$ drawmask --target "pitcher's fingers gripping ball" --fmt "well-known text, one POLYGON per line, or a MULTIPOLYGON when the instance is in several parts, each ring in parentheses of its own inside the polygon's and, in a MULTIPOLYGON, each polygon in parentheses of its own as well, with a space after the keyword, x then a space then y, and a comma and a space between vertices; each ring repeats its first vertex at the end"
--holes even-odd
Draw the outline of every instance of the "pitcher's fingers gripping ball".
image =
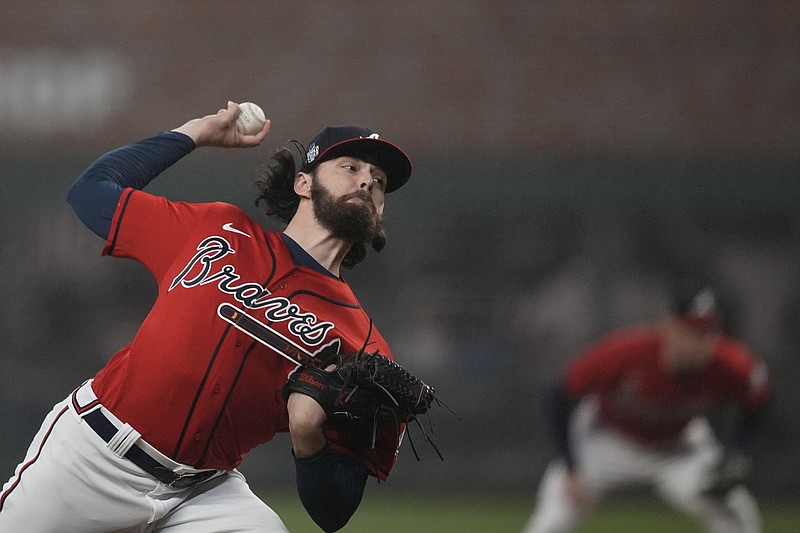
POLYGON ((254 135, 258 133, 264 125, 266 118, 263 110, 257 104, 250 102, 239 103, 240 113, 236 121, 236 127, 239 132, 245 135, 254 135))

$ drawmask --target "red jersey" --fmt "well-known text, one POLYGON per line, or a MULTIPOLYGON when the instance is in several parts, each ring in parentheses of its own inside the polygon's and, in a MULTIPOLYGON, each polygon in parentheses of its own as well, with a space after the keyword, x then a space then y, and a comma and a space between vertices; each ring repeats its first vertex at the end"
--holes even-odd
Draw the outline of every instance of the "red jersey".
POLYGON ((767 401, 768 387, 766 369, 743 345, 728 338, 721 338, 715 347, 712 359, 704 368, 682 375, 675 375, 666 368, 660 355, 663 342, 660 331, 655 328, 636 328, 610 334, 588 349, 568 367, 565 377, 565 388, 572 401, 593 393, 599 400, 600 416, 608 425, 645 444, 667 443, 679 437, 689 421, 699 415, 706 415, 727 405, 738 404, 746 411, 758 410, 767 401))
MULTIPOLYGON (((280 389, 297 364, 237 329, 221 317, 217 309, 225 302, 242 310, 307 353, 314 354, 327 346, 338 345, 340 352, 354 352, 363 347, 369 336, 367 349, 392 357, 388 344, 371 323, 346 281, 295 264, 279 233, 266 231, 237 207, 222 203, 195 204, 175 202, 137 190, 127 188, 121 195, 103 253, 136 260, 144 265, 155 278, 159 290, 153 306, 130 345, 121 349, 96 376, 93 387, 102 404, 141 433, 144 439, 173 460, 200 468, 231 469, 240 464, 245 453, 257 445, 269 441, 278 432, 288 432, 288 416, 280 389)), ((377 470, 372 453, 332 446, 361 459, 372 474, 385 478, 395 461, 398 443, 395 436, 379 450, 377 470)), ((327 430, 330 440, 337 442, 335 431, 327 430)))

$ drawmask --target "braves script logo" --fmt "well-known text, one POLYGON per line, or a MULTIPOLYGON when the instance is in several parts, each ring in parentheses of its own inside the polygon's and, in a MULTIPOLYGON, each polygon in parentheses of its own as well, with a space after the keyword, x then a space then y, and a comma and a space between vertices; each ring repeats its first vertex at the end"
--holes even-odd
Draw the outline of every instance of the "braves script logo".
POLYGON ((312 313, 306 312, 286 298, 272 296, 271 292, 260 284, 252 282, 242 282, 233 265, 223 264, 217 268, 217 263, 225 257, 237 253, 225 238, 218 236, 211 236, 202 241, 197 248, 197 252, 178 275, 173 280, 168 290, 171 291, 178 286, 190 288, 216 283, 219 290, 234 297, 241 304, 250 309, 263 309, 267 320, 275 322, 287 322, 288 330, 309 346, 316 346, 324 340, 325 336, 335 325, 330 322, 320 322, 317 316, 312 313))

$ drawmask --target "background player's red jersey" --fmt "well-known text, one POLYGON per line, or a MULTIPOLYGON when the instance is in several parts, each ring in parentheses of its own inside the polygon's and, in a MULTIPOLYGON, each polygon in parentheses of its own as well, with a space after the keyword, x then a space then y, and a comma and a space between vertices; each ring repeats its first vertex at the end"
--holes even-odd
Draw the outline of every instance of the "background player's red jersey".
POLYGON ((703 368, 682 374, 669 372, 660 354, 663 347, 663 337, 656 327, 640 327, 612 333, 580 355, 567 369, 565 377, 566 392, 574 400, 593 393, 599 398, 600 415, 606 423, 632 438, 647 444, 666 443, 678 437, 691 419, 699 415, 708 414, 733 402, 738 402, 744 410, 754 410, 762 406, 768 396, 767 372, 744 345, 723 336, 714 346, 712 360, 703 368))

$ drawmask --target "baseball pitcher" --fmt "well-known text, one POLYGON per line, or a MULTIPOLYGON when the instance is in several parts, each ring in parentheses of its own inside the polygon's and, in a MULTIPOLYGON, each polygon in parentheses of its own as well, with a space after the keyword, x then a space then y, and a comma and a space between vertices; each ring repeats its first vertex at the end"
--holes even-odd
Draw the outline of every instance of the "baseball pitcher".
POLYGON ((298 495, 311 517, 326 531, 340 530, 359 506, 368 475, 385 480, 395 463, 405 424, 429 407, 433 391, 394 362, 391 349, 340 273, 364 259, 368 249, 384 247, 383 215, 386 195, 406 184, 413 166, 404 152, 369 129, 353 126, 327 127, 304 148, 295 140, 274 151, 259 176, 257 205, 286 225, 283 232, 267 231, 238 208, 225 203, 184 203, 149 194, 141 190, 155 177, 198 147, 256 147, 267 137, 269 121, 255 134, 245 134, 235 128, 239 105, 230 101, 224 109, 101 156, 69 187, 68 200, 86 226, 106 241, 102 254, 135 260, 145 266, 159 286, 155 302, 132 342, 111 357, 106 366, 57 404, 46 418, 25 457, 0 493, 0 531, 35 533, 167 532, 283 532, 287 530, 274 511, 254 495, 237 467, 250 449, 271 440, 277 432, 290 432, 298 495))

